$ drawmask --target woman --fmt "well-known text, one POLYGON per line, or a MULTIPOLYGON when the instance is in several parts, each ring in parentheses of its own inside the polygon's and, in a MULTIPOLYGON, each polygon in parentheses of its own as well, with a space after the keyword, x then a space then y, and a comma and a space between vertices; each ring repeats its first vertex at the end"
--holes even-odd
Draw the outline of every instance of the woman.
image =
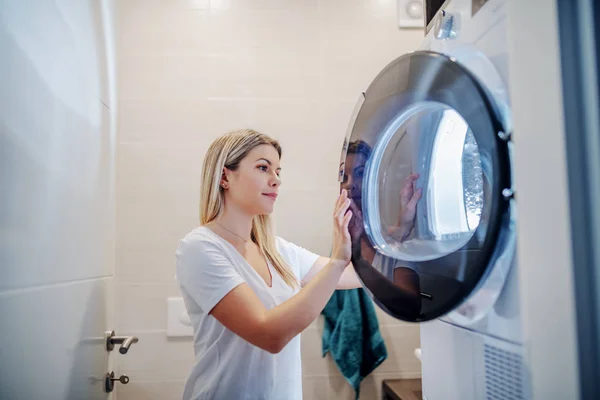
POLYGON ((272 234, 269 215, 273 210, 280 185, 280 166, 281 148, 275 139, 251 130, 241 130, 221 136, 210 147, 204 160, 200 204, 201 226, 191 231, 180 243, 177 253, 177 273, 186 307, 194 328, 194 347, 196 362, 184 390, 184 399, 280 399, 285 400, 302 399, 302 381, 299 334, 318 316, 335 289, 348 289, 362 286, 350 263, 351 247, 348 225, 353 213, 348 210, 351 202, 344 189, 336 201, 333 217, 333 248, 331 257, 321 257, 272 234))

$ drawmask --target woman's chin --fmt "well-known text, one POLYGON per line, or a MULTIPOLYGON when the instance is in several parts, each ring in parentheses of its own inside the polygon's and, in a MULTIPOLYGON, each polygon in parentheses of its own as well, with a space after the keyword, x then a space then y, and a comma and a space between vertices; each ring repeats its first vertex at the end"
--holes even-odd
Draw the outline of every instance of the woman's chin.
POLYGON ((256 212, 257 215, 269 215, 273 213, 274 209, 274 207, 272 206, 270 207, 260 207, 256 212))
POLYGON ((274 209, 274 206, 272 206, 265 209, 265 215, 269 215, 273 213, 274 209))
POLYGON ((268 215, 272 214, 274 210, 272 209, 268 210, 264 210, 261 215, 268 215))

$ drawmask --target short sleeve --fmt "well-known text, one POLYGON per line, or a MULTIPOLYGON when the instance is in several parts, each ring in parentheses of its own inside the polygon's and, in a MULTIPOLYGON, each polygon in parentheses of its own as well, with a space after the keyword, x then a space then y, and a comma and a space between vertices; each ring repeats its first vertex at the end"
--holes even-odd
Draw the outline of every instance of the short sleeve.
POLYGON ((176 253, 176 276, 182 288, 207 315, 220 300, 234 288, 245 281, 237 271, 232 263, 227 257, 224 251, 218 244, 205 239, 192 237, 181 240, 176 253))
POLYGON ((282 256, 290 265, 292 269, 293 269, 299 280, 302 280, 309 271, 320 256, 308 250, 293 243, 287 241, 281 237, 277 237, 278 250, 282 256))

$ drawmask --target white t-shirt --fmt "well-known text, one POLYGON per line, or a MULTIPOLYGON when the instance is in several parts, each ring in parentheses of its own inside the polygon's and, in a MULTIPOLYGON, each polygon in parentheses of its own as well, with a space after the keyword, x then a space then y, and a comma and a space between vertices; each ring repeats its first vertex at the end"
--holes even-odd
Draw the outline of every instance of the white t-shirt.
MULTIPOLYGON (((300 334, 293 338, 279 354, 272 354, 251 344, 223 326, 220 322, 208 313, 227 293, 240 284, 247 283, 260 299, 266 308, 270 309, 287 300, 299 290, 289 287, 269 263, 272 280, 272 287, 251 267, 234 246, 206 227, 197 227, 182 239, 177 250, 176 274, 181 287, 183 297, 194 331, 194 350, 196 363, 186 383, 183 400, 223 400, 234 399, 263 400, 302 400, 302 380, 300 342, 300 334)), ((276 244, 278 251, 300 281, 310 269, 319 256, 305 249, 277 237, 276 244)))

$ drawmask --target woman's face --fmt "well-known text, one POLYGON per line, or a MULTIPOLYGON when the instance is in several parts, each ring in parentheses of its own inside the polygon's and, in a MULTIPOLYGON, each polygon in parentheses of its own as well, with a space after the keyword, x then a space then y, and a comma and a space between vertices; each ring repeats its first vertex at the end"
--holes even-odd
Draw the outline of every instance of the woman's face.
POLYGON ((254 147, 240 163, 237 171, 231 171, 225 168, 225 180, 228 188, 225 192, 225 204, 232 203, 249 215, 263 215, 270 214, 273 210, 281 182, 279 176, 281 169, 279 156, 277 150, 271 145, 266 144, 254 147))
POLYGON ((348 190, 348 195, 360 208, 361 201, 363 178, 366 161, 366 156, 361 153, 348 154, 344 167, 344 174, 341 188, 348 190))

